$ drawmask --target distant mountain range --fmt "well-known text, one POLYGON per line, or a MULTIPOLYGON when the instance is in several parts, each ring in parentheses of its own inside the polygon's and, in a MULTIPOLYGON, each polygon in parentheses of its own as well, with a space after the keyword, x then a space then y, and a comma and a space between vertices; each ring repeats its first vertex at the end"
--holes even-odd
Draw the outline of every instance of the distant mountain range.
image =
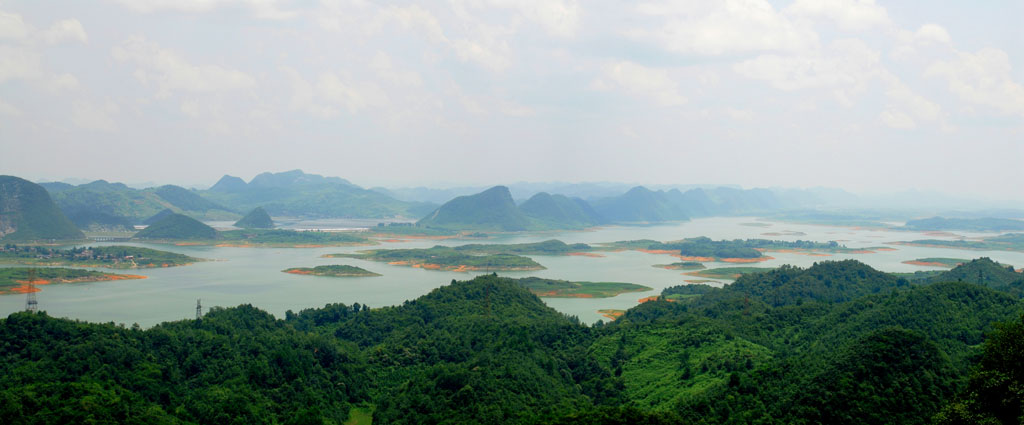
POLYGON ((85 239, 84 234, 61 212, 43 187, 35 183, 14 176, 0 176, 0 241, 64 240, 85 239))
MULTIPOLYGON (((732 186, 691 185, 632 187, 619 183, 518 183, 486 189, 467 187, 443 189, 424 188, 365 189, 339 177, 329 177, 293 170, 284 172, 259 174, 248 182, 238 177, 226 175, 207 190, 199 190, 170 185, 141 189, 101 180, 75 186, 67 183, 42 183, 60 209, 78 228, 87 230, 130 229, 134 225, 152 223, 157 214, 179 213, 201 220, 238 220, 244 213, 261 208, 267 217, 259 217, 264 226, 269 217, 407 219, 421 218, 419 225, 450 230, 480 230, 499 231, 575 229, 610 223, 654 223, 704 217, 753 215, 794 217, 828 207, 857 204, 857 197, 840 189, 743 189, 732 186)), ((932 219, 908 223, 908 227, 976 229, 979 225, 990 226, 995 222, 1010 231, 1017 220, 939 221, 932 219)))
POLYGON ((312 217, 317 218, 368 218, 421 217, 436 208, 436 204, 400 201, 388 195, 362 188, 338 177, 328 177, 304 173, 300 170, 277 173, 262 173, 247 183, 237 177, 226 175, 208 190, 199 192, 205 198, 238 211, 248 211, 261 206, 272 216, 312 217))
POLYGON ((227 219, 236 218, 240 215, 232 209, 202 197, 198 192, 177 186, 169 185, 145 189, 135 189, 120 183, 111 183, 101 179, 90 183, 74 186, 64 183, 42 183, 56 203, 78 228, 87 230, 116 229, 130 230, 132 225, 142 223, 147 219, 167 209, 203 219, 227 219))
POLYGON ((112 183, 102 180, 76 186, 65 183, 41 183, 68 218, 81 230, 130 230, 134 224, 152 224, 151 218, 159 214, 178 213, 202 220, 237 220, 243 212, 261 208, 270 215, 321 218, 369 218, 420 217, 437 207, 433 204, 400 201, 380 193, 360 188, 341 178, 306 174, 298 169, 289 172, 260 174, 247 183, 240 178, 226 175, 208 190, 196 190, 170 185, 144 189, 135 189, 121 183, 112 183))

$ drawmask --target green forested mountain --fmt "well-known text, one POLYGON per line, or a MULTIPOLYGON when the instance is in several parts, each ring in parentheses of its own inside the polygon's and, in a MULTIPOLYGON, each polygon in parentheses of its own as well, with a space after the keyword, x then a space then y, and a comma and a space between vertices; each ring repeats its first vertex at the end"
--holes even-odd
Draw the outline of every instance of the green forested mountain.
POLYGON ((164 185, 151 190, 155 194, 175 207, 184 211, 193 211, 205 213, 211 210, 226 210, 226 208, 202 197, 198 194, 182 187, 171 185, 164 185))
POLYGON ((529 230, 532 226, 531 220, 521 211, 517 207, 508 189, 503 186, 496 186, 483 192, 473 195, 458 197, 448 202, 417 222, 417 226, 469 230, 514 231, 529 230))
POLYGON ((665 191, 652 191, 642 186, 637 186, 620 196, 598 200, 593 203, 594 208, 600 215, 613 222, 654 222, 674 220, 685 220, 689 218, 681 205, 673 200, 665 191))
POLYGON ((218 233, 215 229, 199 221, 187 216, 180 214, 170 214, 148 226, 134 235, 135 239, 163 239, 174 240, 207 239, 218 239, 218 233))
POLYGON ((234 176, 224 175, 219 181, 209 188, 210 192, 230 193, 245 190, 247 183, 242 179, 234 176))
POLYGON ((242 228, 248 228, 269 229, 274 228, 274 223, 269 214, 261 207, 257 207, 250 212, 244 217, 236 222, 234 226, 242 228))
POLYGON ((586 202, 578 198, 571 198, 561 195, 554 195, 544 192, 540 192, 521 204, 519 208, 525 215, 536 220, 544 222, 555 228, 584 227, 597 225, 604 221, 596 211, 586 202))
POLYGON ((84 239, 84 235, 56 206, 47 192, 42 186, 14 176, 0 176, 0 241, 11 241, 46 240, 54 239, 63 240, 84 239))
POLYGON ((71 187, 55 187, 51 195, 62 211, 74 220, 76 225, 83 229, 94 228, 130 228, 132 224, 138 224, 166 209, 196 217, 212 219, 221 219, 239 217, 236 213, 223 206, 205 199, 195 192, 178 186, 169 185, 148 189, 134 189, 121 183, 110 183, 103 180, 99 180, 90 183, 71 187))
POLYGON ((932 282, 970 282, 995 289, 1017 293, 1024 295, 1024 274, 1018 272, 1011 266, 999 264, 987 257, 983 257, 962 264, 950 270, 928 279, 932 282))
POLYGON ((146 225, 150 225, 170 215, 176 214, 173 210, 169 209, 164 209, 150 217, 143 220, 142 224, 146 225))
POLYGON ((784 266, 767 272, 744 275, 724 288, 729 292, 736 292, 759 299, 770 305, 777 307, 807 301, 814 301, 830 303, 849 301, 867 295, 882 293, 910 286, 907 281, 876 270, 855 260, 819 262, 806 269, 790 266, 784 266))
POLYGON ((419 221, 417 225, 422 227, 458 230, 513 231, 563 229, 579 229, 599 224, 604 222, 600 215, 586 202, 580 199, 545 193, 538 193, 520 205, 516 205, 508 188, 504 186, 496 186, 477 194, 457 197, 446 203, 419 221))
POLYGON ((988 417, 1014 424, 1021 412, 1020 382, 1024 382, 1019 297, 967 282, 901 285, 864 266, 844 261, 804 269, 786 268, 768 277, 752 277, 734 289, 699 288, 674 302, 652 301, 631 308, 616 322, 586 326, 549 308, 515 280, 490 275, 441 287, 402 305, 375 309, 339 304, 287 313, 282 321, 249 306, 211 311, 200 321, 175 321, 144 330, 50 318, 42 314, 15 313, 0 323, 0 416, 7 423, 69 423, 100 419, 131 423, 343 423, 354 405, 372 409, 375 424, 630 424, 634 423, 759 424, 933 423, 979 423, 988 417), (810 292, 795 301, 769 305, 773 289, 810 287, 810 292), (997 329, 993 323, 1014 321, 997 329))
POLYGON ((307 174, 298 169, 286 172, 260 174, 247 183, 236 177, 225 176, 208 190, 202 192, 202 196, 217 203, 241 211, 249 211, 260 206, 272 215, 280 216, 331 218, 351 217, 365 218, 420 217, 435 207, 431 204, 399 201, 387 195, 362 188, 338 177, 325 177, 314 174, 307 174))

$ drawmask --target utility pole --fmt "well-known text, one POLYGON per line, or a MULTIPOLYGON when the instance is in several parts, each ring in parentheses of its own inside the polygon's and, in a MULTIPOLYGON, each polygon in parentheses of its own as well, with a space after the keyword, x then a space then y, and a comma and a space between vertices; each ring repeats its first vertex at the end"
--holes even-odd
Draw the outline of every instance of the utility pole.
POLYGON ((202 313, 201 300, 197 298, 196 313, 196 319, 197 321, 201 320, 202 313))
POLYGON ((28 283, 26 303, 25 311, 30 312, 36 312, 38 308, 38 302, 36 298, 36 289, 34 283, 36 279, 36 275, 37 271, 33 268, 28 270, 28 283))

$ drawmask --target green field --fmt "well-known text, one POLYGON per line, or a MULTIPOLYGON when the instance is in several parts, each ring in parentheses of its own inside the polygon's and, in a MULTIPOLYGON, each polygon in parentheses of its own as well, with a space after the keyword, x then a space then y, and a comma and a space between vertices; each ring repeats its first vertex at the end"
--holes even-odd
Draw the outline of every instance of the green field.
POLYGON ((708 269, 685 273, 687 275, 707 278, 720 279, 735 279, 745 274, 756 273, 772 270, 775 268, 765 267, 725 267, 721 268, 708 269))
POLYGON ((563 298, 606 298, 629 292, 639 292, 648 291, 652 288, 637 284, 616 282, 579 282, 531 277, 515 279, 515 281, 540 297, 563 298))
POLYGON ((307 267, 297 268, 290 268, 282 271, 291 274, 309 275, 329 277, 366 277, 381 276, 381 275, 358 267, 346 265, 326 265, 309 268, 307 267))
POLYGON ((86 247, 62 250, 36 246, 24 246, 8 245, 0 248, 0 263, 48 266, 100 267, 122 269, 148 268, 182 266, 205 260, 176 253, 140 247, 122 246, 86 247))
POLYGON ((367 250, 352 254, 325 254, 326 258, 351 258, 382 262, 386 262, 393 265, 400 265, 433 270, 460 271, 517 271, 540 270, 545 268, 528 257, 508 254, 473 255, 462 252, 450 247, 436 246, 432 248, 420 249, 401 249, 367 250))

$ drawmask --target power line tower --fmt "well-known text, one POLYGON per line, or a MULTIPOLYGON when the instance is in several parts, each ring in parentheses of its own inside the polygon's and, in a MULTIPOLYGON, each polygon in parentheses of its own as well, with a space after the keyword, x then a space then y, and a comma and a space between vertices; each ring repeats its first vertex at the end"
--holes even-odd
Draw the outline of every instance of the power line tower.
POLYGON ((36 279, 37 272, 34 268, 28 270, 28 283, 26 303, 25 311, 35 313, 38 309, 38 302, 35 294, 36 290, 34 283, 36 279))
POLYGON ((196 319, 197 321, 201 320, 202 313, 201 300, 202 299, 197 299, 196 312, 196 319))

